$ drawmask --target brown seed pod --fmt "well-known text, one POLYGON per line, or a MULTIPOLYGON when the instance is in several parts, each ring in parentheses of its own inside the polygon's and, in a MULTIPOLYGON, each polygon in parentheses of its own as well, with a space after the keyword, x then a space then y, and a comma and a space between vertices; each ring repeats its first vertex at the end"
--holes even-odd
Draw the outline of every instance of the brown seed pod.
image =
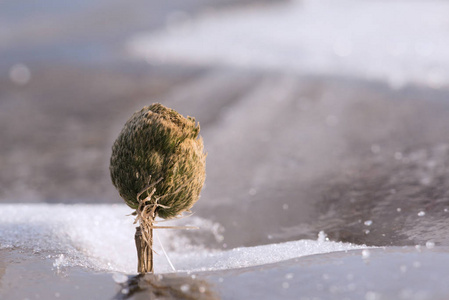
POLYGON ((203 151, 203 142, 199 134, 200 128, 193 118, 189 117, 185 118, 174 110, 156 103, 133 114, 127 122, 113 145, 110 163, 110 170, 112 182, 128 206, 137 210, 141 201, 150 201, 147 197, 146 189, 151 186, 152 199, 156 199, 158 205, 155 209, 155 215, 167 219, 175 217, 190 209, 198 199, 205 179, 205 160, 206 156, 203 151))

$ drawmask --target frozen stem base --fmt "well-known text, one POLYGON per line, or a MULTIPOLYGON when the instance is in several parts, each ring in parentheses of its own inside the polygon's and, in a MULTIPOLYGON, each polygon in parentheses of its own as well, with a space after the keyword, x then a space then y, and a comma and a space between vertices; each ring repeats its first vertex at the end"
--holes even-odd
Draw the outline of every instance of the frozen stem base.
POLYGON ((138 258, 138 266, 137 271, 141 274, 150 273, 154 273, 153 264, 153 253, 152 249, 153 241, 153 229, 148 230, 148 236, 146 239, 143 237, 141 227, 136 227, 135 240, 138 258))

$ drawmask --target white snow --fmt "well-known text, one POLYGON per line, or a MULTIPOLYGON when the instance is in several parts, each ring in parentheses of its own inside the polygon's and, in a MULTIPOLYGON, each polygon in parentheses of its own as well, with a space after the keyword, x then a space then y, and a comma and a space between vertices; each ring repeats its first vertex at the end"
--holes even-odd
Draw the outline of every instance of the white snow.
POLYGON ((220 270, 247 267, 272 263, 309 255, 339 251, 346 251, 356 249, 363 249, 367 246, 359 246, 346 243, 323 241, 319 239, 317 240, 301 240, 275 244, 264 245, 253 247, 249 247, 235 248, 229 251, 211 252, 210 253, 204 252, 199 255, 196 253, 191 253, 185 254, 177 253, 174 255, 181 269, 186 271, 193 270, 220 270))
POLYGON ((131 38, 127 46, 131 55, 144 58, 150 63, 172 62, 189 64, 234 66, 246 68, 267 69, 316 74, 353 76, 365 79, 384 80, 394 88, 400 88, 409 83, 420 83, 436 89, 448 84, 449 75, 449 1, 414 1, 308 0, 294 0, 268 5, 260 5, 243 8, 204 14, 188 22, 177 22, 158 32, 142 33, 131 38))
MULTIPOLYGON (((134 242, 135 226, 129 208, 124 205, 103 205, 81 204, 72 205, 32 204, 0 204, 0 249, 20 249, 33 252, 44 257, 54 259, 54 267, 58 270, 66 267, 79 266, 102 270, 129 273, 136 273, 137 257, 134 242)), ((187 271, 231 269, 272 263, 308 255, 364 248, 366 247, 344 243, 330 242, 322 232, 318 240, 303 240, 220 251, 191 245, 188 239, 179 235, 178 230, 160 230, 158 234, 177 270, 187 271)), ((207 220, 192 216, 185 221, 201 228, 203 232, 216 230, 217 224, 207 220)), ((163 255, 155 255, 155 272, 171 272, 171 268, 163 255)), ((158 253, 162 253, 160 246, 156 242, 155 249, 158 253)))

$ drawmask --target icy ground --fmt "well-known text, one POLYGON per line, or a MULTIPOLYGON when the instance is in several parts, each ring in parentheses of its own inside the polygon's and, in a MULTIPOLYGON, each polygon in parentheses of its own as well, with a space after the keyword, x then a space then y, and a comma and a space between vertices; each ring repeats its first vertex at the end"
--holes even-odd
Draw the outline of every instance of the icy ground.
MULTIPOLYGON (((87 204, 65 205, 37 204, 0 204, 0 249, 20 249, 27 250, 46 258, 54 258, 54 269, 79 266, 102 271, 114 271, 135 274, 137 260, 134 242, 134 227, 130 209, 124 205, 93 205, 87 204)), ((317 240, 302 240, 276 244, 226 250, 208 249, 206 245, 193 245, 186 234, 180 235, 178 230, 161 230, 156 233, 167 252, 177 271, 213 271, 240 268, 279 262, 308 255, 367 248, 363 246, 328 241, 322 232, 317 240)), ((220 234, 216 231, 217 225, 207 220, 192 216, 185 219, 166 223, 163 225, 176 224, 192 224, 199 227, 200 234, 211 234, 220 240, 220 234)), ((160 254, 155 256, 155 269, 156 273, 171 272, 172 270, 165 257, 157 238, 155 238, 155 251, 160 254)))
MULTIPOLYGON (((212 284, 223 299, 337 299, 361 299, 372 300, 389 299, 444 300, 449 293, 447 269, 449 265, 449 249, 429 244, 413 247, 368 248, 364 246, 328 241, 323 232, 316 240, 304 240, 228 250, 209 249, 195 245, 175 229, 157 232, 177 270, 182 284, 181 289, 189 290, 188 277, 194 280, 198 275, 212 284)), ((136 259, 133 237, 134 230, 128 208, 123 205, 99 205, 1 204, 0 212, 0 271, 5 289, 0 290, 0 297, 6 295, 8 299, 21 299, 28 295, 77 299, 80 294, 109 300, 118 286, 124 294, 129 293, 128 276, 135 273, 136 259), (16 277, 23 272, 23 267, 33 271, 20 277, 16 277), (34 273, 44 277, 37 280, 34 273), (24 291, 21 284, 28 286, 24 291)), ((214 231, 217 226, 209 221, 191 216, 187 223, 201 226, 201 234, 213 234, 220 240, 220 234, 214 231)), ((169 272, 173 273, 164 257, 160 255, 156 257, 156 273, 169 272)), ((161 252, 160 245, 156 244, 156 251, 161 252)))
POLYGON ((254 69, 267 69, 323 75, 339 75, 386 81, 394 88, 400 88, 409 83, 418 83, 435 89, 447 84, 449 79, 449 18, 449 3, 445 1, 371 1, 349 0, 342 1, 322 0, 293 0, 265 6, 250 6, 249 8, 216 13, 208 12, 198 18, 191 19, 186 14, 179 16, 178 21, 169 23, 166 29, 158 32, 137 34, 128 42, 128 49, 132 55, 145 58, 149 63, 172 62, 190 64, 235 66, 254 69))

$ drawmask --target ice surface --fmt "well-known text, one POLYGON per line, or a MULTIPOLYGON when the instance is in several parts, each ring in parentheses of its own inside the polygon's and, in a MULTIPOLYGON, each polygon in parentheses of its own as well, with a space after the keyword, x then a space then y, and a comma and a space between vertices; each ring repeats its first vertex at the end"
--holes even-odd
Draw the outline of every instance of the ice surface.
POLYGON ((173 62, 191 64, 220 65, 321 74, 344 75, 386 81, 394 88, 400 88, 410 82, 424 84, 433 88, 439 88, 447 84, 449 79, 449 41, 447 37, 449 29, 447 16, 449 12, 449 3, 445 1, 368 1, 352 0, 335 2, 331 0, 296 0, 270 5, 206 14, 191 22, 179 24, 158 32, 137 35, 130 40, 128 46, 131 54, 145 58, 150 63, 173 62))
POLYGON ((448 281, 449 253, 447 248, 426 249, 418 251, 412 247, 389 247, 370 249, 369 257, 361 259, 360 250, 344 252, 336 252, 305 257, 267 266, 250 268, 243 272, 227 271, 215 272, 209 275, 209 279, 215 283, 219 284, 223 299, 301 299, 305 300, 316 299, 366 299, 387 300, 392 299, 415 300, 443 300, 448 299, 449 291, 448 281))
MULTIPOLYGON (((134 227, 130 209, 124 205, 95 205, 87 204, 65 205, 37 204, 0 204, 0 249, 20 249, 32 252, 45 258, 51 257, 54 261, 53 266, 58 270, 68 267, 75 266, 126 273, 136 273, 137 257, 134 242, 134 227)), ((230 269, 273 263, 307 255, 364 248, 367 247, 328 241, 322 232, 317 240, 305 240, 243 248, 239 248, 223 251, 195 245, 178 230, 161 230, 157 233, 176 269, 184 271, 219 270, 230 269)), ((181 221, 201 227, 200 234, 212 233, 220 225, 194 216, 181 221)), ((163 255, 156 255, 155 260, 155 272, 171 272, 171 268, 163 255)), ((162 254, 160 246, 155 241, 155 250, 162 254)), ((180 220, 166 224, 178 224, 180 220)))

